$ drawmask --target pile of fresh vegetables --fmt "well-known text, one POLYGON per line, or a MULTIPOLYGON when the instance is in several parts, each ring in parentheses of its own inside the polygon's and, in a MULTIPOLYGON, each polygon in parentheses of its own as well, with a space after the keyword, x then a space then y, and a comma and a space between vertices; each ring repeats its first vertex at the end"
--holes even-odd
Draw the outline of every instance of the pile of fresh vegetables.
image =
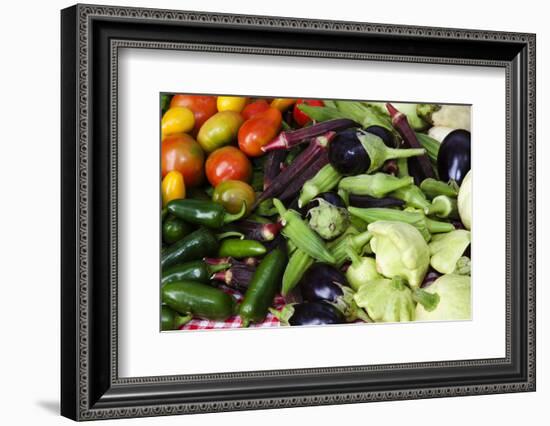
POLYGON ((162 96, 162 251, 161 258, 162 330, 177 329, 193 318, 221 321, 239 315, 243 326, 264 321, 270 311, 284 325, 315 325, 354 322, 387 322, 425 320, 461 320, 470 318, 470 231, 471 226, 470 107, 457 105, 377 103, 349 101, 255 98, 175 94, 162 96), (282 295, 287 303, 281 310, 272 307, 275 296, 282 295), (242 293, 242 302, 236 303, 233 292, 242 293))

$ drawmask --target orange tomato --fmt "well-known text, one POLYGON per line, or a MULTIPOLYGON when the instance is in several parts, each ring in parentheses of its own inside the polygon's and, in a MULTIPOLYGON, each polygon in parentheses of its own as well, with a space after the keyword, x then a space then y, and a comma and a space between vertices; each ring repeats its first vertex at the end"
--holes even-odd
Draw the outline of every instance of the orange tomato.
POLYGON ((161 169, 163 177, 173 170, 179 171, 182 175, 185 183, 187 187, 193 187, 198 185, 202 182, 204 174, 204 161, 205 155, 201 147, 192 137, 187 134, 175 134, 167 136, 162 142, 161 151, 161 169))
POLYGON ((244 123, 240 128, 238 134, 238 138, 239 148, 247 155, 251 157, 257 157, 264 154, 261 148, 272 140, 278 133, 280 129, 282 121, 282 117, 281 112, 277 109, 271 107, 265 111, 255 115, 244 123))
POLYGON ((252 167, 251 163, 244 153, 235 147, 231 146, 227 146, 218 149, 208 156, 205 167, 207 178, 211 185, 215 187, 222 182, 228 180, 233 180, 247 182, 251 179, 252 173, 252 167))

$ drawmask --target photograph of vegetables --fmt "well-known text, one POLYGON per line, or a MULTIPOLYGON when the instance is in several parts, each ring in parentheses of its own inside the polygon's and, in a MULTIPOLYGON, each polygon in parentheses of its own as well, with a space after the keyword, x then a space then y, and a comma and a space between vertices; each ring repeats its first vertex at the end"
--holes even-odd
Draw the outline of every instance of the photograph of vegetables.
POLYGON ((471 320, 470 240, 471 236, 470 106, 459 105, 177 94, 160 94, 162 232, 160 300, 161 330, 190 330, 393 322, 471 320))

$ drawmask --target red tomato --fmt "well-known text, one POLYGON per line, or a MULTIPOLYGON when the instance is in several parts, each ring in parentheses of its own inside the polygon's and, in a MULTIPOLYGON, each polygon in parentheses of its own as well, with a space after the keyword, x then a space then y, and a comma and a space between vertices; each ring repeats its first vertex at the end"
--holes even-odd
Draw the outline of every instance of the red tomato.
POLYGON ((186 134, 172 134, 163 139, 161 149, 161 169, 163 177, 172 170, 177 170, 182 174, 186 186, 189 187, 197 186, 202 182, 204 173, 204 152, 198 143, 190 136, 186 134))
POLYGON ((298 109, 298 105, 304 103, 308 105, 315 106, 324 106, 323 101, 319 100, 307 100, 301 99, 296 102, 293 111, 293 117, 296 123, 301 127, 302 127, 309 123, 311 120, 309 116, 300 110, 298 109))
POLYGON ((261 147, 268 143, 278 134, 282 121, 282 115, 278 109, 271 107, 265 111, 255 115, 244 123, 239 129, 238 138, 239 147, 244 153, 250 157, 257 157, 263 154, 261 147))
POLYGON ((211 185, 215 187, 220 183, 224 181, 229 180, 248 182, 252 175, 252 167, 251 163, 244 153, 235 147, 231 146, 227 146, 218 149, 211 153, 207 159, 205 168, 207 178, 211 185))
POLYGON ((269 109, 269 105, 266 100, 260 99, 262 100, 257 100, 245 106, 241 113, 242 117, 246 120, 261 112, 263 112, 269 109))
POLYGON ((217 112, 217 101, 215 96, 185 95, 181 94, 177 94, 173 96, 170 104, 170 108, 175 107, 185 107, 189 109, 194 113, 195 123, 193 131, 195 135, 205 121, 217 112))

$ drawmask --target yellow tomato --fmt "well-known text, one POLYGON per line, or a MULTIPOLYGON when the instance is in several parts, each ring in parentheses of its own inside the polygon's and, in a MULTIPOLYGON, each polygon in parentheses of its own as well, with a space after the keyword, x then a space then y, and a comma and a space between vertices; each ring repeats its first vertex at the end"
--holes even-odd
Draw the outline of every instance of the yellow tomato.
POLYGON ((163 116, 161 121, 162 137, 177 133, 187 133, 193 129, 195 122, 194 114, 191 110, 185 107, 174 107, 168 109, 163 116))
POLYGON ((241 112, 246 104, 248 99, 245 97, 220 96, 219 96, 217 99, 217 108, 219 112, 224 111, 228 111, 241 112))
POLYGON ((178 171, 175 170, 170 172, 166 175, 162 181, 161 188, 163 206, 165 206, 171 201, 175 199, 181 199, 185 198, 186 192, 184 180, 182 174, 178 171))
POLYGON ((282 98, 276 98, 271 102, 270 106, 277 109, 282 112, 286 110, 296 102, 296 99, 282 98))

